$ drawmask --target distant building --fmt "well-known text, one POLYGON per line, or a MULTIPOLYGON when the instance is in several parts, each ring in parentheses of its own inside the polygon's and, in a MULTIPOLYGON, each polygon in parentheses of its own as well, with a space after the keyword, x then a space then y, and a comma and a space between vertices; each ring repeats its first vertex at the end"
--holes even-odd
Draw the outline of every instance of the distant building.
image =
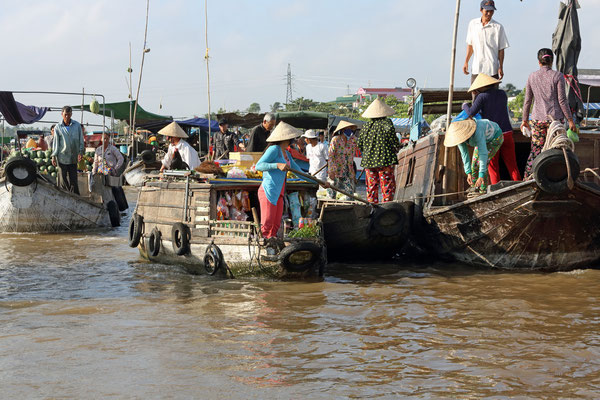
POLYGON ((376 97, 380 97, 384 98, 388 96, 392 96, 396 97, 399 101, 406 101, 406 98, 412 94, 411 89, 399 88, 359 88, 356 93, 358 95, 368 100, 372 100, 376 97))

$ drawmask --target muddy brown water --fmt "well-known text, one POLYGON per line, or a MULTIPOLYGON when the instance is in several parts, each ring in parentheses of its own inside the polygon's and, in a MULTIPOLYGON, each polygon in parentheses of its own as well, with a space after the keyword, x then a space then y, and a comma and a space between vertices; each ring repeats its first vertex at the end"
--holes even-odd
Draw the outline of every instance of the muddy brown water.
POLYGON ((125 226, 116 230, 82 234, 50 235, 0 235, 0 398, 13 399, 57 398, 162 398, 242 399, 421 398, 599 398, 600 390, 600 270, 586 270, 549 274, 488 272, 457 265, 330 265, 323 282, 217 281, 189 274, 176 267, 140 262, 137 250, 127 247, 125 226))

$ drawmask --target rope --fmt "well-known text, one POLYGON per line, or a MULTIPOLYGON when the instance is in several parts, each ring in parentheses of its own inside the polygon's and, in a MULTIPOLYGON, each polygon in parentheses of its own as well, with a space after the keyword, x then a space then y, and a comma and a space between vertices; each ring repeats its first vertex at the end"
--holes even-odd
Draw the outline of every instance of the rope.
POLYGON ((571 190, 574 186, 574 181, 572 177, 572 173, 570 163, 568 158, 567 149, 568 149, 574 152, 575 148, 573 141, 569 138, 568 138, 564 124, 554 119, 548 130, 545 143, 542 152, 551 149, 562 149, 563 155, 564 157, 568 175, 568 188, 571 190))

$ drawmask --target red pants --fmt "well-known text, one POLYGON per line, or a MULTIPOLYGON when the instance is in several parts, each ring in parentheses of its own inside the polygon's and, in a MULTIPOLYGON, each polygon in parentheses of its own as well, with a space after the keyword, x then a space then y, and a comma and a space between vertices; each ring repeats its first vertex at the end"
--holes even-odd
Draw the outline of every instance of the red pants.
POLYGON ((260 205, 261 217, 261 231, 264 238, 276 237, 279 229, 281 225, 281 221, 283 212, 284 202, 283 196, 285 192, 285 185, 283 185, 282 191, 279 197, 276 206, 269 202, 263 189, 262 184, 258 191, 258 196, 260 205))
POLYGON ((503 160, 513 181, 520 181, 521 177, 517 166, 514 141, 512 131, 503 133, 504 142, 495 156, 489 161, 488 170, 491 185, 500 182, 500 156, 503 160))
POLYGON ((379 187, 381 187, 382 197, 382 202, 388 202, 393 200, 394 198, 396 187, 394 171, 396 166, 392 165, 390 166, 375 168, 366 168, 367 201, 376 204, 379 202, 379 187))

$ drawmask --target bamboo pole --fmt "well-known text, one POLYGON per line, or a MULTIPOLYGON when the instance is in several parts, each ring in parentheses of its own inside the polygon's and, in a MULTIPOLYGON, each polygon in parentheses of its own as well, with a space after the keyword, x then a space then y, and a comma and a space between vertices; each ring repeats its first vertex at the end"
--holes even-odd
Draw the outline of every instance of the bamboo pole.
MULTIPOLYGON (((457 35, 460 11, 460 6, 461 0, 456 0, 456 9, 453 32, 452 50, 451 57, 450 75, 448 97, 446 132, 447 132, 451 121, 452 109, 455 70, 456 52, 457 35)), ((442 188, 444 192, 448 190, 448 180, 446 171, 443 176, 443 181, 442 188)), ((444 155, 444 162, 443 164, 444 168, 447 166, 449 154, 449 149, 445 146, 444 155)))
MULTIPOLYGON (((207 152, 210 150, 210 145, 212 137, 211 122, 211 108, 210 85, 209 60, 208 32, 208 11, 207 0, 205 0, 205 48, 206 46, 205 55, 206 64, 207 82, 207 90, 208 112, 208 128, 209 148, 207 152)), ((201 130, 199 130, 199 153, 201 153, 202 142, 201 137, 201 130)), ((210 161, 210 154, 209 159, 210 161)))
MULTIPOLYGON (((147 41, 148 22, 149 12, 149 0, 147 0, 147 4, 145 24, 145 30, 143 47, 142 52, 142 58, 140 67, 140 71, 137 89, 133 112, 133 118, 131 127, 133 136, 135 132, 136 114, 138 105, 140 88, 142 79, 143 68, 145 57, 145 55, 148 51, 146 47, 147 41)), ((132 158, 136 156, 134 155, 132 151, 132 158)), ((132 140, 132 144, 135 142, 132 140)))

